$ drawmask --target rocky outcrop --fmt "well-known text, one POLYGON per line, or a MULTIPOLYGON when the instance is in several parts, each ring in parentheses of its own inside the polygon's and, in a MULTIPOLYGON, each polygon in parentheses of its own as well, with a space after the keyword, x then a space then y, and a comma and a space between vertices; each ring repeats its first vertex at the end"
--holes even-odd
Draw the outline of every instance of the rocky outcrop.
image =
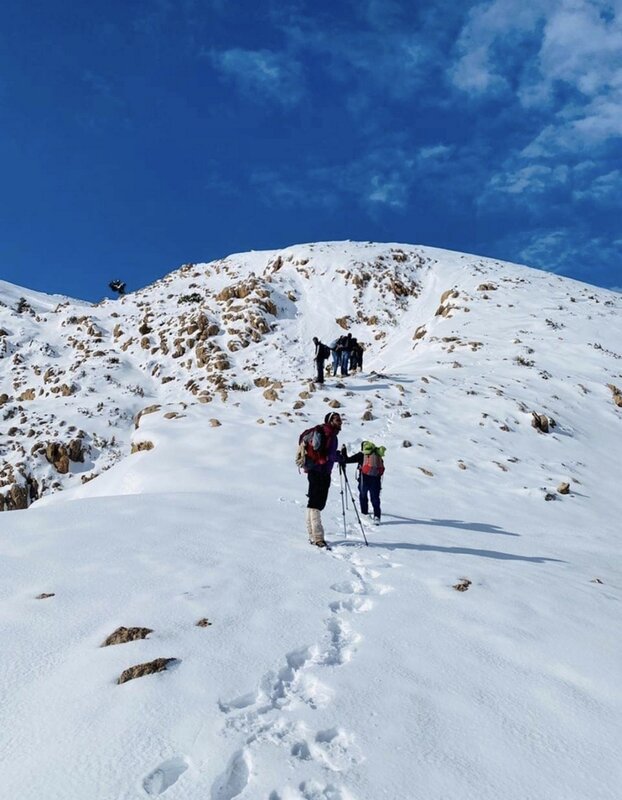
POLYGON ((169 664, 178 661, 174 658, 159 658, 152 661, 135 665, 123 671, 116 683, 121 684, 134 679, 166 670, 169 664))
POLYGON ((612 384, 607 384, 608 387, 612 393, 612 398, 615 405, 622 408, 622 393, 620 389, 616 385, 612 384))
POLYGON ((154 443, 148 440, 142 440, 144 441, 135 442, 131 444, 131 454, 144 451, 148 451, 154 448, 154 443))
POLYGON ((149 633, 153 632, 152 629, 140 627, 133 627, 129 628, 125 627, 118 627, 113 633, 108 636, 102 644, 101 647, 105 647, 124 643, 132 641, 145 639, 149 633))

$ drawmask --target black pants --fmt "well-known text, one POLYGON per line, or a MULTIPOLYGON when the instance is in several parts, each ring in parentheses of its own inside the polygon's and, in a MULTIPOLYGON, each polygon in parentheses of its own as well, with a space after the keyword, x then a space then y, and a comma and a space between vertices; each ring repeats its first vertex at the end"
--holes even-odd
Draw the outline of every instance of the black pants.
POLYGON ((317 382, 323 385, 324 381, 324 363, 325 359, 316 358, 317 374, 317 382))
POLYGON ((307 507, 316 509, 323 510, 326 504, 331 481, 331 477, 329 473, 322 472, 315 470, 311 470, 307 473, 308 481, 308 500, 307 507))

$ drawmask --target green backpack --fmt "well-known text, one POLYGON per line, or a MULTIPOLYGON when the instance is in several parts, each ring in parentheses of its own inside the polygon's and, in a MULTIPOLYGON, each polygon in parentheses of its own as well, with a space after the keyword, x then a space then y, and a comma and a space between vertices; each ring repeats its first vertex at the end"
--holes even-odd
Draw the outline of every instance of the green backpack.
POLYGON ((375 476, 382 476, 385 470, 383 458, 386 451, 385 446, 377 446, 373 443, 365 440, 362 444, 362 451, 364 456, 361 468, 361 472, 366 475, 375 476))

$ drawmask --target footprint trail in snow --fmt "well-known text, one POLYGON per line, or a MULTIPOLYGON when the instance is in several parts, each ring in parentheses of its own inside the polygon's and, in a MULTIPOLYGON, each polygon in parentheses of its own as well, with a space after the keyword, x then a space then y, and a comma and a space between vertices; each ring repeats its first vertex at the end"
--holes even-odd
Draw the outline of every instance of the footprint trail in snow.
POLYGON ((270 800, 283 800, 294 797, 310 800, 356 800, 346 787, 349 772, 364 759, 354 735, 338 724, 314 730, 309 720, 309 712, 330 708, 335 691, 321 679, 329 676, 328 670, 346 666, 355 656, 361 636, 356 629, 356 616, 372 610, 377 599, 393 588, 377 580, 391 567, 400 566, 381 556, 374 559, 337 545, 331 554, 349 567, 349 577, 330 586, 337 598, 328 604, 328 613, 324 621, 325 633, 319 642, 286 653, 281 668, 264 674, 256 689, 218 703, 225 718, 225 734, 238 742, 225 769, 211 787, 211 800, 231 800, 243 794, 255 774, 260 781, 262 772, 261 754, 264 747, 278 747, 290 770, 294 769, 295 783, 268 790, 270 800))

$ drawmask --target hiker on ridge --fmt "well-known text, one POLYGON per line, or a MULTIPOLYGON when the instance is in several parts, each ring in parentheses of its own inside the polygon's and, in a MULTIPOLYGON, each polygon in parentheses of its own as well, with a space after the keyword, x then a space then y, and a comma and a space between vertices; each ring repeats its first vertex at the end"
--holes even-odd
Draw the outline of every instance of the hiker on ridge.
POLYGON ((341 360, 341 376, 348 376, 348 370, 349 362, 351 354, 352 338, 351 333, 348 333, 343 339, 343 344, 341 360))
POLYGON ((315 346, 314 359, 317 370, 317 381, 320 385, 324 383, 324 362, 330 355, 330 349, 315 336, 313 339, 315 346))
POLYGON ((345 337, 339 336, 329 345, 332 355, 332 375, 336 376, 341 363, 342 352, 343 348, 343 338, 345 337))
POLYGON ((355 337, 352 337, 351 343, 350 356, 350 368, 352 372, 356 372, 358 369, 362 370, 362 346, 355 337))
POLYGON ((306 431, 301 435, 300 444, 304 442, 305 455, 302 467, 307 474, 308 482, 306 521, 307 531, 310 543, 322 548, 327 548, 321 517, 321 512, 325 507, 331 482, 331 473, 335 462, 341 463, 342 457, 338 449, 338 434, 341 429, 342 421, 340 414, 336 412, 329 412, 324 419, 324 423, 306 431))
POLYGON ((381 510, 380 499, 382 476, 384 472, 384 466, 383 457, 386 451, 384 446, 378 447, 370 441, 363 441, 359 452, 348 457, 345 445, 341 448, 342 464, 353 463, 358 464, 357 476, 361 513, 367 516, 369 511, 368 500, 369 496, 373 510, 373 520, 376 525, 380 524, 381 518, 381 510))

